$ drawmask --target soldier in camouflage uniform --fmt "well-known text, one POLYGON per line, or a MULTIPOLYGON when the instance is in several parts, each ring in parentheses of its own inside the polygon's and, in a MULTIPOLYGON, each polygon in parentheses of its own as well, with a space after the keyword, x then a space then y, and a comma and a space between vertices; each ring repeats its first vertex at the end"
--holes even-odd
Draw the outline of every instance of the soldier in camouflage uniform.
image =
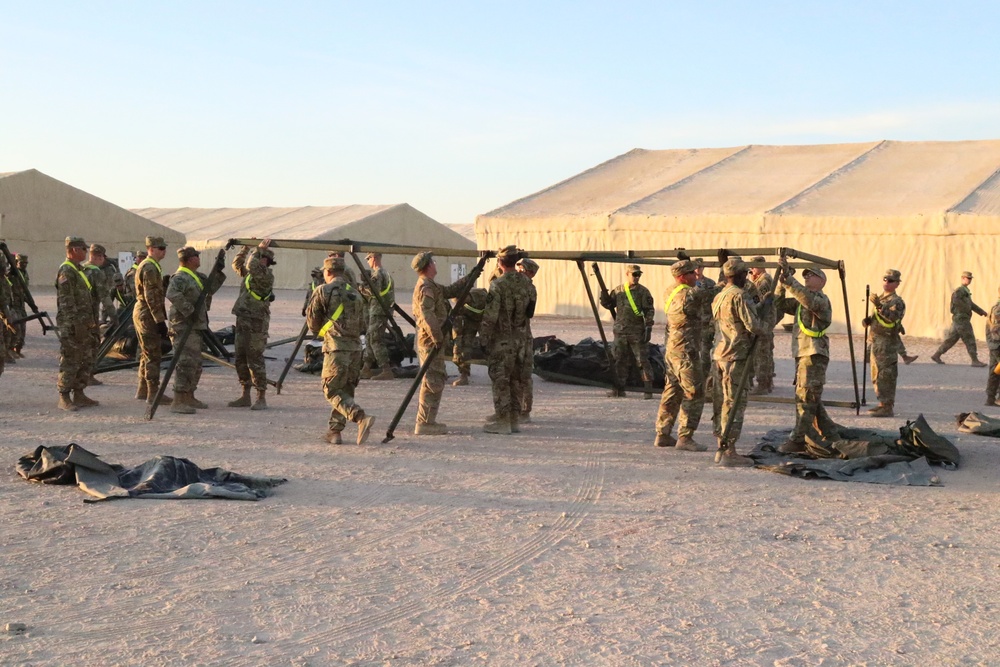
MULTIPOLYGON (((751 393, 755 395, 770 394, 773 390, 774 366, 774 330, 777 320, 777 314, 774 308, 767 308, 760 312, 764 332, 756 346, 753 363, 756 381, 756 386, 751 393)), ((755 287, 761 301, 773 291, 774 280, 763 267, 753 267, 750 271, 750 281, 755 287)), ((753 262, 765 262, 764 256, 757 256, 752 259, 753 262)))
POLYGON ((722 268, 727 284, 713 300, 711 307, 719 338, 712 355, 717 371, 718 382, 713 386, 713 402, 719 406, 715 416, 714 433, 718 440, 717 463, 724 466, 752 466, 754 461, 738 454, 735 447, 741 433, 746 402, 746 387, 742 388, 742 395, 737 395, 739 388, 737 384, 749 359, 752 336, 761 334, 763 327, 747 296, 746 287, 748 267, 741 259, 729 257, 722 268), (728 438, 724 438, 726 426, 731 420, 732 424, 728 438))
MULTIPOLYGON (((13 342, 17 334, 17 327, 11 323, 16 319, 13 310, 13 293, 11 281, 4 275, 5 280, 0 280, 0 326, 6 338, 10 340, 10 347, 4 351, 13 355, 13 342)), ((0 275, 10 271, 5 256, 0 255, 0 275)), ((7 360, 5 354, 0 354, 0 375, 2 375, 7 360)))
POLYGON ((249 407, 253 410, 263 410, 267 408, 266 400, 267 380, 264 356, 268 335, 270 315, 270 304, 274 299, 273 291, 274 279, 271 267, 275 264, 273 251, 269 247, 271 239, 265 239, 251 252, 250 246, 243 246, 233 259, 232 268, 241 281, 238 296, 231 312, 236 316, 235 333, 235 365, 242 392, 240 397, 228 403, 228 407, 249 407), (251 406, 250 388, 252 384, 256 389, 256 399, 251 406))
MULTIPOLYGON (((525 348, 526 362, 523 367, 522 380, 522 401, 519 418, 521 423, 531 423, 530 415, 533 405, 533 358, 534 354, 533 335, 531 328, 531 319, 527 323, 525 338, 525 348)), ((532 282, 539 269, 539 265, 532 259, 524 257, 517 264, 517 269, 525 274, 532 282)))
POLYGON ((311 270, 310 279, 310 285, 307 289, 302 308, 302 317, 306 316, 308 306, 315 290, 325 284, 324 279, 324 272, 322 267, 316 267, 311 270))
POLYGON ((792 354, 796 361, 796 423, 789 440, 778 447, 778 451, 785 453, 798 453, 806 451, 805 435, 813 428, 824 437, 835 436, 834 430, 836 426, 830 418, 822 404, 822 396, 830 356, 829 339, 826 333, 832 323, 833 311, 829 298, 822 292, 827 280, 825 272, 818 268, 808 268, 803 270, 802 274, 805 285, 800 284, 791 274, 783 257, 780 272, 780 283, 776 297, 776 305, 779 312, 793 315, 795 319, 792 348, 792 354))
POLYGON ((973 276, 971 272, 966 271, 961 274, 962 284, 952 293, 950 308, 953 320, 952 325, 945 339, 931 358, 936 364, 945 364, 941 357, 945 353, 961 339, 964 343, 971 360, 971 367, 982 367, 986 365, 978 359, 975 337, 971 323, 972 312, 986 317, 986 311, 972 301, 972 294, 968 286, 972 283, 973 276))
POLYGON ((453 321, 453 354, 452 359, 459 371, 459 378, 453 381, 452 386, 465 386, 470 383, 471 367, 470 361, 473 355, 481 321, 487 302, 488 294, 487 290, 480 288, 474 288, 470 290, 462 309, 454 314, 453 321))
POLYGON ((985 406, 997 406, 996 400, 1000 389, 1000 376, 996 371, 1000 362, 1000 298, 990 310, 986 327, 986 339, 990 355, 987 385, 986 390, 987 396, 985 406))
MULTIPOLYGON (((614 339, 612 346, 620 387, 625 385, 630 367, 630 359, 634 358, 640 366, 644 387, 644 399, 652 399, 652 370, 648 357, 648 347, 654 322, 655 309, 652 294, 638 282, 643 270, 637 265, 628 265, 625 270, 629 277, 627 282, 613 289, 610 293, 601 295, 601 305, 609 310, 615 309, 616 316, 613 327, 614 339)), ((624 397, 624 390, 613 389, 608 393, 609 397, 624 397)))
MULTIPOLYGON (((162 237, 146 236, 147 256, 134 272, 133 289, 136 301, 132 316, 138 342, 138 385, 135 398, 152 404, 160 387, 160 368, 162 360, 162 343, 168 338, 167 317, 165 305, 165 283, 160 262, 165 258, 166 244, 162 237)), ((160 402, 167 405, 172 403, 173 398, 165 393, 160 402)))
MULTIPOLYGON (((449 314, 448 299, 458 297, 471 281, 472 273, 447 286, 436 283, 437 267, 431 252, 425 251, 414 256, 411 266, 418 275, 413 294, 413 306, 416 325, 416 339, 418 358, 422 365, 435 348, 442 348, 448 344, 443 328, 449 314)), ((447 426, 436 421, 446 378, 445 358, 437 353, 428 366, 421 385, 414 435, 442 435, 447 433, 447 426)))
MULTIPOLYGON (((371 376, 372 380, 392 380, 396 377, 391 370, 388 350, 382 337, 388 325, 388 318, 377 297, 370 293, 366 283, 359 286, 359 291, 368 299, 365 359, 365 365, 378 367, 380 372, 371 376)), ((393 282, 391 276, 382 266, 382 253, 369 252, 365 258, 371 268, 370 281, 390 314, 395 303, 393 282)))
POLYGON ((148 252, 144 249, 137 252, 133 263, 124 276, 124 285, 123 289, 126 298, 135 298, 135 276, 141 264, 148 256, 148 252))
POLYGON ((893 417, 898 369, 897 357, 900 332, 905 311, 905 302, 896 292, 901 279, 900 271, 890 268, 883 277, 883 295, 871 294, 870 300, 874 307, 872 315, 866 318, 862 324, 869 329, 870 347, 871 377, 880 405, 868 411, 870 415, 876 417, 893 417))
POLYGON ((65 239, 67 258, 59 268, 55 284, 58 310, 56 320, 57 330, 60 343, 60 359, 58 381, 60 397, 58 407, 64 410, 73 411, 80 407, 97 406, 98 402, 87 397, 84 392, 94 361, 94 340, 98 330, 96 302, 93 296, 94 285, 84 271, 82 265, 87 255, 87 246, 82 238, 72 236, 65 239))
POLYGON ((171 277, 166 294, 166 300, 170 302, 169 319, 174 354, 177 358, 174 373, 174 398, 170 411, 181 414, 193 414, 198 409, 207 409, 208 405, 197 399, 194 395, 202 373, 202 354, 203 341, 201 332, 208 329, 208 312, 211 307, 212 296, 225 281, 224 258, 218 258, 210 277, 200 272, 200 253, 191 246, 178 249, 179 268, 171 277), (187 327, 193 327, 183 348, 179 348, 180 339, 187 327), (196 311, 196 305, 203 290, 207 295, 196 311))
POLYGON ((310 330, 323 340, 324 361, 322 375, 325 398, 331 403, 331 412, 325 439, 332 444, 342 444, 342 433, 348 419, 358 424, 357 444, 362 444, 367 440, 375 419, 355 403, 354 397, 360 374, 362 350, 360 336, 362 331, 364 300, 346 281, 344 258, 332 256, 324 260, 324 284, 315 289, 307 307, 306 320, 310 330))
POLYGON ((519 431, 519 415, 523 400, 523 376, 527 358, 525 342, 529 319, 533 316, 536 297, 534 286, 526 275, 516 270, 516 265, 522 256, 515 246, 509 246, 500 250, 497 256, 498 263, 503 269, 504 273, 490 284, 487 304, 480 327, 480 339, 486 352, 489 375, 491 379, 496 421, 488 421, 483 430, 489 433, 508 435, 519 431))
POLYGON ((707 291, 712 289, 712 296, 700 301, 701 343, 699 351, 699 362, 701 366, 701 373, 705 386, 701 397, 694 399, 691 410, 696 410, 700 413, 703 412, 704 403, 712 394, 712 387, 715 381, 715 365, 712 359, 715 339, 715 327, 711 307, 711 302, 717 292, 721 290, 724 285, 719 285, 712 279, 704 274, 704 260, 700 256, 692 260, 695 264, 697 280, 695 286, 707 291))
MULTIPOLYGON (((28 262, 28 255, 19 253, 15 255, 16 266, 10 270, 17 273, 22 280, 12 279, 12 298, 11 311, 14 319, 20 319, 27 316, 27 296, 25 289, 29 284, 29 278, 27 270, 28 262)), ((25 342, 27 323, 23 322, 15 325, 16 331, 13 338, 12 352, 16 358, 23 358, 22 350, 25 342)))
POLYGON ((99 308, 99 316, 98 320, 101 325, 115 320, 116 310, 114 297, 115 291, 115 284, 112 275, 117 272, 112 268, 107 260, 105 246, 95 243, 90 246, 89 261, 84 267, 94 286, 99 308))

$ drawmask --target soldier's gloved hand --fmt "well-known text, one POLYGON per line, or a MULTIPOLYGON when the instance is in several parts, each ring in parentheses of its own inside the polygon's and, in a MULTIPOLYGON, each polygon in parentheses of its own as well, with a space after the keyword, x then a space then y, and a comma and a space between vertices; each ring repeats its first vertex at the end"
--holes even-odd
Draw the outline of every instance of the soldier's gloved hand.
POLYGON ((676 256, 678 260, 690 260, 690 256, 683 250, 678 250, 676 256))
POLYGON ((168 330, 166 322, 160 322, 156 324, 157 329, 157 333, 162 337, 168 337, 168 330))
POLYGON ((870 317, 865 317, 862 321, 863 327, 867 328, 868 327, 870 326, 872 321, 872 317, 868 316, 870 317))
POLYGON ((869 297, 869 301, 876 306, 880 305, 879 304, 879 299, 878 295, 872 293, 869 297))
POLYGON ((723 248, 718 250, 717 257, 720 265, 724 264, 727 260, 729 256, 729 252, 723 248))

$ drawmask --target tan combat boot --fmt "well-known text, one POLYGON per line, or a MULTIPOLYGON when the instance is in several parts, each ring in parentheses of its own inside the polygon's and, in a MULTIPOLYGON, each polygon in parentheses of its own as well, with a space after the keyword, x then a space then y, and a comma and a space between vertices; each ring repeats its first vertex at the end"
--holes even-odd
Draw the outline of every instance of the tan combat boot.
POLYGON ((380 373, 376 375, 373 375, 371 379, 375 381, 379 381, 392 380, 396 379, 394 374, 389 366, 387 366, 382 369, 380 373))
POLYGON ((145 401, 148 396, 148 387, 145 379, 139 379, 137 389, 135 396, 135 400, 141 400, 145 401))
POLYGON ((447 434, 447 424, 433 422, 435 423, 428 422, 420 423, 415 424, 414 435, 429 436, 443 435, 447 434))
POLYGON ((73 403, 78 407, 95 407, 99 405, 99 401, 91 399, 85 395, 84 390, 80 389, 78 390, 74 390, 73 395, 73 403))
POLYGON ((777 452, 785 454, 793 454, 802 453, 807 451, 806 443, 804 441, 789 439, 777 448, 777 452))
POLYGON ((197 409, 208 409, 209 406, 196 398, 193 391, 185 393, 187 403, 197 409))
POLYGON ((902 357, 905 365, 909 365, 918 359, 919 355, 915 355, 909 356, 904 354, 902 357))
POLYGON ((738 454, 734 445, 731 444, 719 452, 716 457, 718 464, 723 467, 753 467, 755 464, 751 458, 744 456, 738 454))
POLYGON ((87 386, 102 386, 104 383, 98 379, 92 373, 88 380, 87 386))
POLYGON ((367 361, 365 361, 362 368, 360 372, 360 379, 368 379, 372 378, 372 373, 370 365, 367 361))
POLYGON ((171 405, 170 410, 171 412, 179 414, 196 414, 196 409, 188 403, 189 392, 175 391, 175 398, 171 405))
POLYGON ((509 435, 513 432, 510 419, 509 417, 501 417, 495 422, 490 422, 483 426, 483 432, 502 435, 509 435))
POLYGON ((644 382, 644 387, 643 400, 650 400, 653 398, 652 387, 652 383, 647 381, 644 382))
POLYGON ((469 385, 469 374, 463 372, 457 379, 452 382, 452 386, 465 386, 469 385))
MULTIPOLYGON (((159 391, 159 384, 149 383, 147 387, 147 395, 146 402, 151 405, 154 401, 156 396, 159 391)), ((160 401, 160 404, 165 405, 171 405, 173 402, 173 398, 164 392, 164 394, 160 401)))
POLYGON ((873 417, 877 417, 881 418, 894 416, 893 403, 881 403, 875 408, 869 410, 869 415, 873 417))
POLYGON ((252 411, 256 411, 263 410, 267 409, 266 398, 266 390, 258 389, 256 395, 256 400, 253 404, 251 408, 252 411))
POLYGON ((343 444, 342 439, 341 433, 338 431, 328 430, 323 437, 325 441, 331 444, 339 445, 343 444))
POLYGON ((58 407, 63 410, 70 411, 77 411, 78 407, 73 403, 70 396, 70 392, 60 392, 60 395, 58 403, 58 407))
POLYGON ((531 419, 530 412, 522 412, 519 417, 519 423, 524 424, 531 423, 531 419))
POLYGON ((250 386, 248 385, 242 385, 242 393, 240 397, 227 403, 228 407, 236 408, 247 407, 251 407, 250 386))
POLYGON ((690 436, 681 436, 676 442, 675 446, 676 450, 701 452, 707 450, 707 447, 698 443, 690 436))
POLYGON ((362 445, 366 442, 370 435, 370 433, 375 421, 375 415, 364 415, 358 422, 357 444, 362 445))
POLYGON ((973 358, 970 365, 977 368, 985 367, 988 365, 977 358, 973 358))
POLYGON ((940 358, 940 353, 936 352, 933 356, 932 354, 931 360, 938 364, 944 365, 946 363, 940 358))
POLYGON ((677 440, 671 435, 669 433, 665 434, 657 434, 654 442, 654 446, 659 447, 672 447, 676 446, 677 440))

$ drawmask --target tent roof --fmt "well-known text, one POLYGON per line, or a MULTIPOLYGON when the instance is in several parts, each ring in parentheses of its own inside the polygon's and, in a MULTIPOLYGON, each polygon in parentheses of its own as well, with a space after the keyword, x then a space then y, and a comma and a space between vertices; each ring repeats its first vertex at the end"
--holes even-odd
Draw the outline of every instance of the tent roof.
POLYGON ((995 216, 1000 210, 1000 140, 948 142, 908 142, 886 141, 864 143, 791 146, 752 145, 732 148, 657 150, 635 149, 562 182, 481 216, 506 219, 625 214, 659 216, 792 214, 814 216, 929 215, 950 212, 995 216))

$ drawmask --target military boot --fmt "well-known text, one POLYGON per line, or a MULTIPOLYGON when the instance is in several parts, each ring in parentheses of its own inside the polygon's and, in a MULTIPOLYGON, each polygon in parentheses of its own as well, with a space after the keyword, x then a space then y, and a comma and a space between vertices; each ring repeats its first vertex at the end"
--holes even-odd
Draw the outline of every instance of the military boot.
POLYGON ((148 396, 148 387, 145 379, 139 379, 137 389, 135 396, 135 400, 141 400, 145 401, 148 396))
POLYGON ((104 383, 98 379, 92 374, 91 375, 88 380, 87 386, 102 386, 104 383))
POLYGON ((194 391, 186 392, 185 399, 188 403, 188 404, 197 409, 209 409, 209 406, 203 402, 197 399, 194 395, 194 391))
POLYGON ((804 441, 792 439, 791 438, 780 445, 777 449, 778 453, 793 454, 802 453, 806 451, 806 444, 804 441))
POLYGON ((372 379, 372 374, 371 367, 369 362, 365 361, 360 372, 360 379, 372 379))
POLYGON ((659 447, 673 447, 676 445, 677 441, 673 436, 668 433, 664 434, 662 433, 657 434, 654 442, 654 446, 659 447))
POLYGON ((490 415, 491 416, 486 417, 484 421, 488 423, 489 422, 494 422, 498 420, 499 418, 496 412, 495 412, 490 415))
POLYGON ((377 381, 392 380, 396 379, 394 374, 388 365, 383 367, 380 373, 376 375, 373 375, 371 379, 377 381))
MULTIPOLYGON (((148 383, 147 388, 147 395, 146 402, 151 405, 154 401, 156 396, 159 391, 159 383, 148 383)), ((167 394, 165 392, 159 403, 165 405, 171 405, 173 402, 173 398, 167 394)))
POLYGON ((328 430, 323 437, 325 441, 331 444, 339 445, 343 444, 342 439, 341 432, 338 431, 328 430))
POLYGON ((652 383, 649 381, 644 381, 644 387, 643 400, 650 400, 653 398, 652 387, 652 383))
POLYGON ((502 417, 495 422, 488 423, 483 427, 483 431, 489 433, 503 435, 510 435, 512 431, 511 423, 509 417, 502 417))
POLYGON ((80 389, 78 390, 74 390, 73 395, 73 403, 78 407, 95 407, 99 405, 99 401, 91 399, 84 394, 84 390, 80 389))
POLYGON ((77 411, 78 407, 75 405, 71 399, 70 392, 60 392, 58 407, 63 410, 70 411, 77 411))
POLYGON ((510 418, 511 433, 520 433, 519 422, 519 416, 516 414, 512 414, 510 418))
POLYGON ((979 357, 973 357, 970 366, 978 368, 985 367, 988 365, 977 358, 979 357))
POLYGON ((918 359, 919 355, 914 355, 910 356, 905 354, 901 356, 905 365, 909 365, 918 359))
POLYGON ((881 418, 886 417, 894 417, 893 403, 886 403, 880 402, 878 406, 870 410, 869 411, 869 415, 873 417, 877 417, 881 418))
POLYGON ((465 386, 469 385, 469 377, 470 377, 468 373, 462 372, 458 378, 452 382, 452 386, 465 386))
POLYGON ((179 414, 196 414, 196 409, 188 402, 189 392, 175 391, 175 399, 172 403, 170 409, 171 412, 179 414))
POLYGON ((693 451, 697 452, 706 451, 707 447, 698 443, 690 436, 681 436, 676 442, 675 447, 677 450, 688 451, 693 451))
POLYGON ((753 459, 738 454, 733 444, 730 444, 717 455, 717 461, 720 466, 725 467, 753 467, 755 464, 753 459))
POLYGON ((607 397, 612 398, 623 398, 627 396, 624 389, 614 388, 607 392, 607 397))
POLYGON ((418 423, 415 425, 414 434, 417 435, 426 436, 443 435, 447 434, 447 428, 446 424, 433 422, 418 423))
POLYGON ((227 403, 228 407, 238 408, 251 406, 250 389, 250 385, 242 385, 242 395, 238 398, 227 403))
POLYGON ((522 412, 519 416, 519 423, 524 424, 531 423, 531 419, 530 412, 522 412))
POLYGON ((266 390, 262 389, 258 389, 256 395, 256 399, 251 408, 252 411, 256 411, 263 410, 267 409, 266 398, 266 390))
POLYGON ((935 354, 931 356, 931 360, 938 364, 944 365, 946 363, 941 359, 940 354, 940 352, 935 352, 935 354))
POLYGON ((994 373, 990 373, 988 378, 986 390, 987 396, 985 406, 997 406, 996 399, 998 392, 1000 392, 1000 377, 994 373))
POLYGON ((358 427, 357 444, 360 445, 364 444, 368 438, 375 421, 375 416, 371 415, 364 415, 358 422, 358 427))

